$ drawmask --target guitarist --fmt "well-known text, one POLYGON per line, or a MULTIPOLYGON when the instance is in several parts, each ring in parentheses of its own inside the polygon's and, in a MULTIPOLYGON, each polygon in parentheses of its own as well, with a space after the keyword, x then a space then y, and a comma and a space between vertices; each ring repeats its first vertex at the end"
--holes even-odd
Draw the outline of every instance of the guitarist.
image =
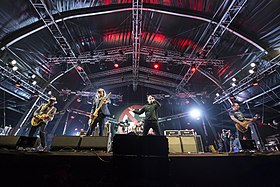
MULTIPOLYGON (((240 107, 238 103, 236 102, 235 101, 232 105, 232 108, 229 115, 230 115, 230 118, 236 123, 242 126, 246 123, 245 122, 251 121, 254 119, 250 118, 245 118, 243 114, 239 109, 240 107)), ((238 136, 239 140, 245 140, 252 139, 251 130, 250 126, 248 126, 246 131, 245 132, 240 131, 237 127, 238 136)))
POLYGON ((92 135, 97 124, 99 125, 99 136, 104 136, 104 126, 106 121, 106 117, 109 116, 110 116, 110 112, 108 108, 108 104, 112 103, 111 102, 109 98, 107 100, 105 99, 106 95, 106 93, 104 89, 100 88, 97 90, 96 97, 93 98, 92 104, 91 115, 95 115, 94 114, 97 108, 101 105, 103 105, 102 106, 98 112, 97 115, 97 117, 92 124, 90 120, 89 119, 88 125, 89 123, 89 127, 87 131, 86 136, 88 136, 92 135))
POLYGON ((38 128, 40 128, 39 136, 40 136, 41 145, 43 149, 42 151, 47 151, 46 141, 45 132, 45 128, 49 121, 52 121, 57 110, 57 108, 53 106, 57 103, 57 102, 56 98, 52 96, 49 100, 48 103, 44 103, 40 105, 34 113, 33 118, 38 118, 39 120, 39 116, 45 116, 41 118, 40 123, 39 123, 35 126, 32 125, 32 126, 29 132, 29 136, 32 137, 33 137, 38 128))

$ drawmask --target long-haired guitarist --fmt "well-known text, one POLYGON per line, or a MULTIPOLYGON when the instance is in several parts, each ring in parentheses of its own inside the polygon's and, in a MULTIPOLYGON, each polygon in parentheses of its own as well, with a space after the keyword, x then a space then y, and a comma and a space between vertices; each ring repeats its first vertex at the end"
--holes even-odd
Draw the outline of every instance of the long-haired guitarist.
POLYGON ((46 141, 45 132, 45 128, 49 121, 52 121, 57 110, 58 109, 54 106, 57 102, 56 97, 52 96, 49 100, 48 103, 44 103, 39 106, 34 113, 33 116, 31 123, 32 124, 31 128, 29 132, 29 136, 32 137, 33 137, 38 128, 40 128, 39 136, 40 136, 41 145, 43 149, 43 151, 47 151, 46 141))
POLYGON ((250 124, 249 126, 250 122, 254 119, 250 118, 245 118, 243 113, 240 111, 240 107, 238 103, 236 102, 234 102, 231 107, 232 107, 229 116, 230 114, 230 118, 235 122, 235 126, 238 132, 238 136, 239 140, 250 139, 252 139, 251 131, 250 124))
POLYGON ((110 112, 108 108, 108 104, 112 103, 111 102, 109 98, 110 97, 106 98, 106 93, 104 89, 102 88, 100 88, 97 90, 96 97, 93 98, 92 104, 91 115, 88 122, 89 127, 87 131, 86 135, 89 136, 93 134, 94 130, 98 123, 99 129, 99 136, 103 136, 104 134, 104 126, 106 122, 106 117, 109 116, 110 116, 110 112))

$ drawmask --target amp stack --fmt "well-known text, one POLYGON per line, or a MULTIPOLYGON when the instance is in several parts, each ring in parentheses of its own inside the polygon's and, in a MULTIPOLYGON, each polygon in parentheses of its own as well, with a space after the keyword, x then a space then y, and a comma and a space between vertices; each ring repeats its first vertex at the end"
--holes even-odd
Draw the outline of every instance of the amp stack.
POLYGON ((197 135, 193 129, 189 130, 165 130, 164 133, 168 140, 169 150, 170 153, 197 153, 204 152, 203 147, 202 141, 201 139, 201 135, 197 135))

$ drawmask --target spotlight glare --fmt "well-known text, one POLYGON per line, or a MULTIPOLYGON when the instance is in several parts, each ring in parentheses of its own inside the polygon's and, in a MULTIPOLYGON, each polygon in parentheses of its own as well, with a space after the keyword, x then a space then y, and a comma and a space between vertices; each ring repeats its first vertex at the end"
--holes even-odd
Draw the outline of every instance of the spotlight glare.
POLYGON ((236 78, 232 78, 232 81, 235 82, 236 82, 236 78))
POLYGON ((37 76, 35 74, 32 74, 31 78, 33 79, 37 76))
POLYGON ((237 85, 235 83, 231 83, 232 87, 235 87, 237 85))
POLYGON ((221 95, 218 93, 216 93, 216 96, 219 97, 221 95))
POLYGON ((199 118, 201 114, 201 111, 197 109, 192 109, 190 112, 190 116, 193 118, 199 118))

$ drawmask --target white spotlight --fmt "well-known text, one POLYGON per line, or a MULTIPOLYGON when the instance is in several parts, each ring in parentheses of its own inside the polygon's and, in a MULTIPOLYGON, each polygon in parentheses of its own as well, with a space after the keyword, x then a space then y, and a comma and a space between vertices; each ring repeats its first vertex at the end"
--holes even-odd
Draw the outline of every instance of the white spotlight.
POLYGON ((234 83, 235 82, 231 83, 232 87, 235 87, 237 85, 234 83))
POLYGON ((216 97, 219 97, 221 95, 218 93, 216 93, 216 97))
POLYGON ((250 65, 251 67, 255 67, 257 65, 255 63, 251 63, 250 65))
POLYGON ((15 65, 17 63, 16 60, 12 60, 11 63, 13 65, 15 65))
POLYGON ((199 118, 201 114, 201 111, 197 109, 192 109, 190 112, 190 116, 194 118, 199 118))
POLYGON ((13 71, 17 71, 18 69, 17 65, 16 67, 15 65, 12 69, 13 71))
POLYGON ((37 83, 38 82, 34 81, 33 80, 32 85, 36 85, 37 83))
POLYGON ((33 79, 37 76, 35 74, 32 74, 31 78, 33 79))
POLYGON ((50 91, 48 91, 48 95, 52 95, 52 92, 50 91))
POLYGON ((232 81, 235 82, 238 80, 236 78, 232 78, 232 81))
POLYGON ((251 68, 249 71, 250 74, 253 74, 254 72, 253 68, 252 70, 251 68))

